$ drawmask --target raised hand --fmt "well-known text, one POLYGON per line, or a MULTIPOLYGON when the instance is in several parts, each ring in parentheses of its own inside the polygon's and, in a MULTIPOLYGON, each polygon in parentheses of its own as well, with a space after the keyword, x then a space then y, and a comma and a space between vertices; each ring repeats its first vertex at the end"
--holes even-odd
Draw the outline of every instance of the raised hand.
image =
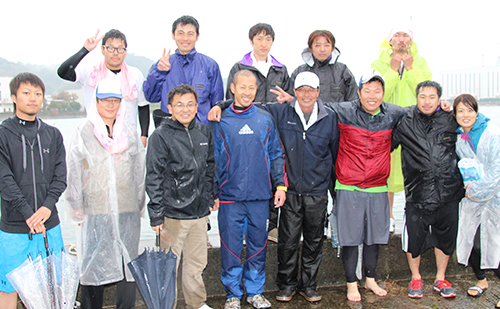
POLYGON ((413 56, 411 52, 411 47, 410 47, 407 52, 402 57, 403 62, 405 67, 408 71, 412 69, 413 59, 414 61, 413 56))
POLYGON ((87 38, 85 42, 84 41, 84 46, 89 52, 93 50, 103 38, 104 36, 105 35, 100 35, 102 36, 98 37, 99 33, 100 30, 98 29, 94 37, 87 38))
POLYGON ((160 58, 157 66, 158 70, 163 71, 169 71, 171 67, 169 60, 171 50, 170 49, 166 55, 166 48, 164 48, 163 54, 161 58, 160 58))
POLYGON ((278 86, 274 86, 276 87, 276 91, 275 89, 270 89, 270 92, 277 95, 277 102, 281 103, 294 101, 293 100, 293 96, 292 96, 286 92, 281 88, 278 86))
POLYGON ((392 70, 396 72, 398 72, 401 65, 401 62, 403 58, 401 54, 395 52, 395 50, 393 49, 391 57, 390 65, 392 70))

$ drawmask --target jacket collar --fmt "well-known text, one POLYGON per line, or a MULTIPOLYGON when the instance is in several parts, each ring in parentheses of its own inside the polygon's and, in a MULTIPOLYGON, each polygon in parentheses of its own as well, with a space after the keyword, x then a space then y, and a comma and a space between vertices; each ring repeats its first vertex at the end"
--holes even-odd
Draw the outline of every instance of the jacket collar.
MULTIPOLYGON (((323 103, 319 97, 318 97, 316 102, 318 107, 318 114, 317 121, 327 116, 328 114, 328 113, 323 103)), ((290 107, 295 110, 295 107, 298 103, 296 98, 294 98, 294 100, 290 103, 290 107)))
POLYGON ((197 53, 196 49, 193 46, 193 48, 188 54, 184 55, 180 54, 177 48, 175 52, 175 53, 181 62, 183 62, 183 64, 187 63, 191 63, 194 60, 197 53))
MULTIPOLYGON (((250 53, 245 54, 243 58, 240 62, 241 64, 249 66, 253 66, 253 62, 252 55, 251 57, 252 52, 248 52, 250 53)), ((269 53, 269 57, 273 66, 279 67, 283 67, 283 65, 279 62, 271 55, 269 53)))
MULTIPOLYGON (((305 48, 302 53, 302 57, 305 63, 311 67, 313 67, 315 60, 314 62, 315 59, 311 51, 310 52, 308 48, 305 48)), ((338 48, 336 46, 330 57, 330 60, 328 64, 334 64, 337 62, 339 55, 340 57, 340 52, 338 48)))

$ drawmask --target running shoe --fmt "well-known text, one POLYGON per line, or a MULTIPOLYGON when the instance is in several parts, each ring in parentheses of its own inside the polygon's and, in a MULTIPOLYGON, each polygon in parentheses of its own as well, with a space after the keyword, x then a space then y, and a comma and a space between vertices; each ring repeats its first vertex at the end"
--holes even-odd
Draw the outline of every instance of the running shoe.
POLYGON ((452 287, 450 283, 446 280, 439 280, 434 283, 434 290, 440 292, 440 295, 445 298, 449 298, 456 297, 456 295, 455 291, 452 287))
POLYGON ((408 290, 408 296, 411 298, 422 298, 423 296, 423 280, 421 279, 412 279, 412 280, 409 285, 408 290))

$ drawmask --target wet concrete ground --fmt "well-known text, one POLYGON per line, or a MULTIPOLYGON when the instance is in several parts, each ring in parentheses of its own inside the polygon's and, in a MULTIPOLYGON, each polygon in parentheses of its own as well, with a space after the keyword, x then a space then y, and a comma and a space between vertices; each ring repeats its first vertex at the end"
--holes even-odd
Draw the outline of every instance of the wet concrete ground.
MULTIPOLYGON (((384 297, 380 297, 360 287, 360 291, 362 298, 362 302, 351 302, 346 299, 346 287, 344 286, 319 288, 319 292, 322 294, 323 300, 317 303, 311 303, 307 301, 300 295, 296 294, 290 302, 287 303, 275 301, 275 296, 277 291, 268 292, 264 294, 272 302, 272 308, 307 309, 320 309, 341 308, 358 309, 399 308, 412 309, 429 308, 436 309, 440 308, 444 309, 461 308, 467 309, 480 308, 494 308, 498 300, 500 300, 500 282, 492 273, 488 273, 489 289, 483 293, 482 297, 474 298, 467 295, 467 289, 475 284, 477 280, 474 275, 470 275, 451 277, 447 278, 455 289, 457 294, 456 298, 445 299, 440 296, 438 292, 433 291, 432 285, 434 280, 431 278, 424 280, 424 297, 421 299, 410 299, 407 294, 408 281, 390 281, 380 284, 385 284, 388 295, 384 297)), ((226 297, 218 296, 208 298, 207 304, 214 308, 223 308, 226 297)), ((242 302, 242 309, 250 309, 253 307, 247 303, 245 297, 242 302)), ((181 309, 185 308, 182 299, 176 308, 181 309)))

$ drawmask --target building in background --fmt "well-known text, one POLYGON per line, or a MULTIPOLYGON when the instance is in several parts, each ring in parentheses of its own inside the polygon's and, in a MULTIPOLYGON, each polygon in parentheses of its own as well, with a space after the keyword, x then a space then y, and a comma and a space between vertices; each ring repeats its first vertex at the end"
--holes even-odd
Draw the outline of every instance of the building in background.
POLYGON ((500 100, 500 58, 499 63, 495 66, 489 66, 467 69, 461 69, 444 71, 440 72, 437 79, 441 84, 443 88, 442 99, 453 99, 459 95, 465 93, 471 94, 478 100, 497 99, 492 101, 500 100))

